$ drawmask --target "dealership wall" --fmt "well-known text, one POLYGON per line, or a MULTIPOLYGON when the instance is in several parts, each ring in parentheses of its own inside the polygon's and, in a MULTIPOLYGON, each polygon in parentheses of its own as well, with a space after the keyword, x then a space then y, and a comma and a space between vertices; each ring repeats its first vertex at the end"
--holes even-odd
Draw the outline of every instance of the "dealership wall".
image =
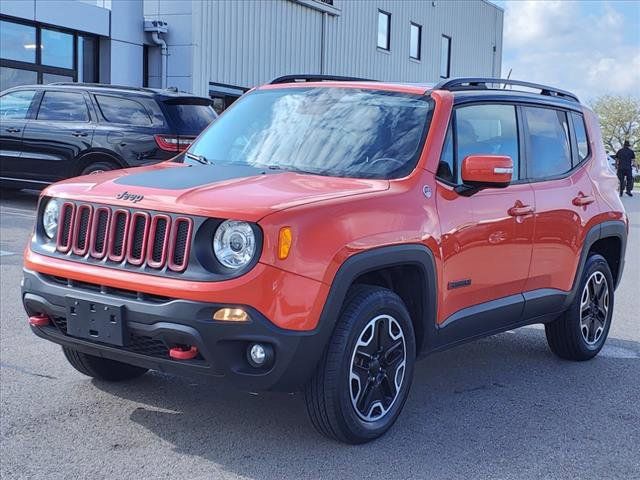
MULTIPOLYGON (((503 11, 491 3, 481 0, 439 1, 387 0, 354 1, 350 0, 334 0, 331 6, 315 0, 245 0, 213 2, 158 0, 145 0, 145 16, 163 19, 169 23, 169 32, 166 36, 169 46, 169 84, 200 94, 208 94, 210 82, 246 88, 266 82, 277 76, 292 73, 320 73, 359 76, 381 80, 412 82, 434 82, 440 79, 441 38, 444 34, 451 38, 451 76, 499 76, 501 68, 503 11), (376 46, 378 9, 391 13, 390 51, 382 50, 376 46), (422 58, 418 61, 409 58, 409 22, 420 24, 422 32, 422 58)), ((153 52, 150 63, 150 79, 159 80, 159 52, 153 52)))
POLYGON ((212 90, 233 96, 246 89, 267 82, 277 76, 294 73, 318 73, 357 76, 381 80, 408 82, 437 82, 440 78, 441 48, 442 34, 451 38, 450 76, 499 76, 501 70, 503 10, 485 0, 224 0, 217 1, 179 0, 1 0, 0 11, 4 19, 32 22, 38 26, 68 29, 78 35, 87 32, 99 40, 98 78, 101 82, 137 86, 161 87, 161 51, 144 30, 144 19, 159 19, 168 22, 168 33, 161 34, 168 44, 167 85, 202 95, 212 94, 212 90), (379 9, 391 14, 390 47, 387 51, 377 47, 379 9), (410 58, 410 22, 420 25, 422 34, 420 60, 410 58))

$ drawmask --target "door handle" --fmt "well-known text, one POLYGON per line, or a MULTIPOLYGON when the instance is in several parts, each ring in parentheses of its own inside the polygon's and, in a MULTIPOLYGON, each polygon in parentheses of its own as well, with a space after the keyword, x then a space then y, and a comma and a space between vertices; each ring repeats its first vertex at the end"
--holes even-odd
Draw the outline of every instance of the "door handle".
POLYGON ((515 205, 508 210, 508 215, 515 217, 522 216, 534 213, 535 210, 533 206, 528 205, 524 205, 518 201, 515 205))
POLYGON ((74 132, 71 134, 76 137, 86 137, 89 135, 86 132, 78 131, 74 132))
POLYGON ((595 198, 593 196, 580 193, 579 195, 575 197, 572 201, 573 205, 578 206, 585 206, 590 204, 594 202, 595 198))
POLYGON ((11 128, 6 128, 6 131, 10 133, 17 133, 21 131, 21 129, 20 128, 10 127, 11 128))

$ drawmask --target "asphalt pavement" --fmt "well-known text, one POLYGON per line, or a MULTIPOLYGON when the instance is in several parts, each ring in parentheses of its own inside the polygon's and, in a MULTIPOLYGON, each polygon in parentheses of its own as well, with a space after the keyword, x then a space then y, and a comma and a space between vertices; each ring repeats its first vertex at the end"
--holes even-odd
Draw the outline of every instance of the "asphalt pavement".
POLYGON ((539 325, 506 332, 429 357, 417 365, 411 393, 400 419, 384 438, 363 446, 347 446, 324 439, 309 424, 301 395, 271 394, 254 395, 228 390, 214 385, 152 372, 131 383, 110 384, 86 378, 68 366, 59 347, 32 335, 20 301, 21 255, 34 221, 35 193, 3 193, 0 205, 0 367, 0 475, 2 479, 39 478, 101 478, 346 479, 604 479, 640 479, 640 221, 640 194, 623 200, 631 219, 625 274, 616 293, 614 319, 607 344, 597 359, 579 364, 560 360, 551 354, 539 325))

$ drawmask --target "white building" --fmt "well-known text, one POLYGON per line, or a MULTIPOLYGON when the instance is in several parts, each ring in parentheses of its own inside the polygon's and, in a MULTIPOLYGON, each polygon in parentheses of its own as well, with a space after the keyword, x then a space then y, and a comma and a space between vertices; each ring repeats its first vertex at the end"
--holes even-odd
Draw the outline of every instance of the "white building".
POLYGON ((319 73, 408 82, 434 82, 452 76, 499 76, 501 67, 503 11, 486 0, 211 0, 1 0, 0 5, 0 88, 4 89, 17 84, 62 81, 80 81, 158 87, 164 83, 182 90, 214 97, 220 108, 224 108, 245 90, 281 75, 296 73, 319 73), (163 41, 166 60, 162 61, 163 41))

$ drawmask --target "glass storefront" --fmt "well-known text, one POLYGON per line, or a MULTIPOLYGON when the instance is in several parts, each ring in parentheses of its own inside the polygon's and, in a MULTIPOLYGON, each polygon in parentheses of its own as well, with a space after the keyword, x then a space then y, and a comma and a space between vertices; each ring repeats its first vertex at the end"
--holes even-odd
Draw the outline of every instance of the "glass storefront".
POLYGON ((27 22, 19 22, 6 18, 0 18, 0 91, 19 85, 32 84, 45 84, 57 82, 98 82, 98 37, 71 31, 42 26, 27 22))

